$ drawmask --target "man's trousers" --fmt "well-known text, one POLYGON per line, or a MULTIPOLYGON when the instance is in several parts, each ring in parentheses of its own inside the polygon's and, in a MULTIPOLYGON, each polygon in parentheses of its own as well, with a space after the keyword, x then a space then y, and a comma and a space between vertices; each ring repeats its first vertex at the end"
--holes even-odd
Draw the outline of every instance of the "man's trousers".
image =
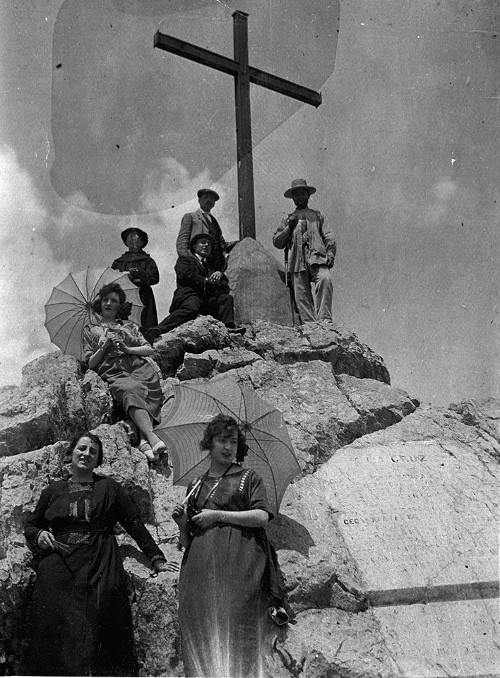
POLYGON ((167 332, 200 315, 210 315, 227 325, 234 325, 233 297, 229 294, 222 294, 212 297, 207 300, 202 299, 199 295, 194 294, 185 298, 177 309, 173 310, 169 315, 158 324, 162 334, 167 332))
POLYGON ((298 272, 293 272, 293 279, 295 299, 301 320, 303 322, 319 320, 332 320, 332 305, 333 287, 330 275, 330 269, 325 265, 308 265, 306 270, 298 272))

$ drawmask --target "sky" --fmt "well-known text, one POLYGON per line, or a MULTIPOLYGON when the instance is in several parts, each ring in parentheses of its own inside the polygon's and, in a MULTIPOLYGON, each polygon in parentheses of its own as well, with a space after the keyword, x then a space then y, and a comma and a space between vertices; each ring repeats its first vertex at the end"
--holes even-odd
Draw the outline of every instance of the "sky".
POLYGON ((44 306, 53 287, 71 271, 108 265, 125 250, 119 234, 126 226, 137 225, 149 233, 148 251, 159 265, 161 281, 154 289, 161 318, 167 313, 174 287, 175 240, 182 214, 197 208, 196 190, 211 185, 222 195, 214 210, 228 241, 238 237, 234 95, 232 78, 152 47, 157 30, 232 57, 232 13, 236 8, 248 13, 250 64, 322 92, 323 102, 317 109, 252 85, 252 105, 257 239, 281 261, 282 253, 272 247, 272 234, 293 204, 282 196, 293 178, 303 177, 318 190, 310 202, 332 224, 339 250, 333 274, 335 318, 385 359, 394 384, 423 401, 443 406, 467 398, 499 397, 499 221, 500 6, 497 0, 271 0, 48 0, 3 3, 0 9, 1 42, 0 165, 0 385, 19 383, 22 365, 54 348, 44 327, 44 306))

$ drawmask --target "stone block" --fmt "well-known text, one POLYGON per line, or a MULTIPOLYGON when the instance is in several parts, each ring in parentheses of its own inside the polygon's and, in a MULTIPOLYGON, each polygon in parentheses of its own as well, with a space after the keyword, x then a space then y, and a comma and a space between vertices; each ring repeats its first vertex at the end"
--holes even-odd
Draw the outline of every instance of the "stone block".
POLYGON ((177 373, 178 380, 182 381, 206 377, 208 377, 213 368, 215 360, 215 351, 207 351, 201 354, 194 354, 186 353, 184 356, 184 361, 177 373))
POLYGON ((231 370, 250 365, 261 359, 259 355, 254 352, 238 346, 233 346, 224 348, 213 353, 214 359, 214 370, 219 373, 223 373, 231 370))
POLYGON ((395 424, 413 412, 419 406, 419 401, 411 398, 404 390, 392 387, 382 382, 371 379, 361 379, 348 375, 336 375, 337 385, 349 402, 361 416, 366 426, 365 433, 373 432, 378 429, 384 429, 395 424))
POLYGON ((224 325, 210 316, 198 316, 197 318, 182 325, 168 333, 163 335, 154 342, 154 358, 159 367, 164 378, 173 377, 183 362, 185 353, 199 354, 209 350, 221 349, 231 344, 229 335, 224 325))
POLYGON ((289 628, 285 638, 277 640, 274 644, 274 651, 266 669, 266 677, 283 676, 305 676, 312 678, 399 678, 403 675, 400 671, 396 661, 391 657, 390 652, 376 620, 370 612, 355 614, 333 609, 307 611, 299 615, 294 625, 289 628))
POLYGON ((317 477, 330 484, 325 496, 344 542, 363 582, 362 590, 370 602, 390 652, 404 676, 492 675, 498 668, 498 589, 498 464, 478 446, 463 445, 454 435, 447 438, 377 444, 371 436, 336 452, 335 456, 317 472, 317 477))
POLYGON ((357 335, 328 321, 306 322, 301 328, 302 333, 307 339, 312 349, 318 352, 320 359, 330 362, 335 374, 348 374, 360 378, 370 378, 390 384, 390 376, 382 357, 378 355, 369 347, 360 341, 357 335))
POLYGON ((279 325, 292 325, 291 303, 288 289, 284 284, 279 274, 279 265, 277 259, 262 246, 258 241, 251 238, 245 238, 235 245, 229 256, 226 274, 229 280, 230 288, 234 299, 235 317, 236 322, 246 324, 258 319, 271 321, 279 325))
POLYGON ((224 373, 250 364, 261 359, 258 354, 236 345, 218 350, 210 350, 200 354, 194 354, 186 353, 184 357, 184 362, 177 374, 178 378, 182 381, 207 377, 217 373, 224 373))

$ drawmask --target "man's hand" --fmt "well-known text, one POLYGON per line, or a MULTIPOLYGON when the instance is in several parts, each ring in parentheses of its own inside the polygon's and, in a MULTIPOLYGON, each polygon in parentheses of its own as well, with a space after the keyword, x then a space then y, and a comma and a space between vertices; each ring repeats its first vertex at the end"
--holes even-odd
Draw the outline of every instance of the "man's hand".
POLYGON ((215 284, 219 284, 222 278, 223 274, 221 271, 214 271, 208 279, 209 282, 215 284))

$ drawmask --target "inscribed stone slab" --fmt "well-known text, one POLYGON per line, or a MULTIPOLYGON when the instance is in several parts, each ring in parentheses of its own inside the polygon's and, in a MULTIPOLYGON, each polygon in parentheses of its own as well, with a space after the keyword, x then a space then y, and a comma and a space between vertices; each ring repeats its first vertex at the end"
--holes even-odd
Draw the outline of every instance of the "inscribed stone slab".
POLYGON ((329 479, 331 490, 330 503, 342 535, 363 580, 365 592, 372 603, 390 648, 406 677, 499 675, 500 659, 498 651, 498 573, 498 464, 486 454, 454 440, 430 440, 342 448, 318 474, 329 479))

